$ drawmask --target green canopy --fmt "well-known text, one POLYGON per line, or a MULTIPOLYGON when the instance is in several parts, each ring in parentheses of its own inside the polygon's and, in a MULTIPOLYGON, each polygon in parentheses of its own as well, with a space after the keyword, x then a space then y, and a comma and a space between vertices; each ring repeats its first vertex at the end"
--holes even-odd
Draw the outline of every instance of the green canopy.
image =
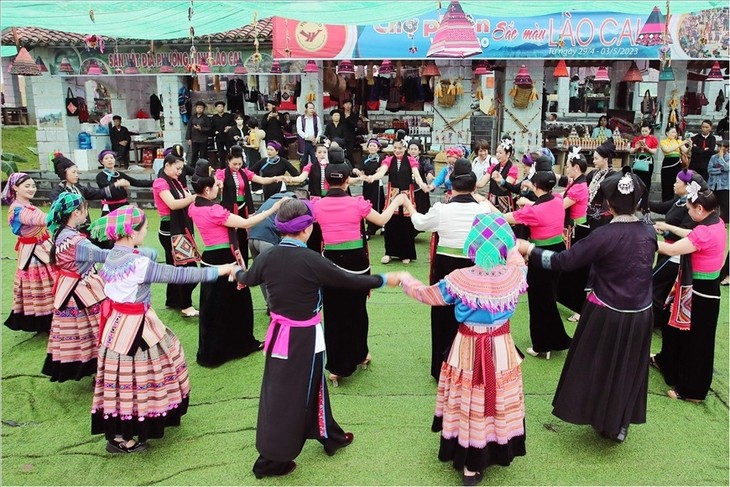
MULTIPOLYGON (((188 16, 189 1, 132 1, 103 0, 73 1, 2 0, 1 27, 38 27, 82 34, 99 34, 106 37, 120 37, 155 40, 182 38, 189 36, 190 23, 188 16), (94 22, 90 17, 90 9, 94 12, 94 22)), ((263 1, 198 1, 194 2, 192 23, 196 36, 212 34, 239 28, 252 22, 255 14, 258 19, 277 16, 322 23, 360 25, 373 24, 408 19, 436 9, 438 1, 432 0, 406 1, 315 1, 310 0, 290 1, 267 0, 263 1)), ((666 3, 662 0, 610 1, 605 0, 583 1, 537 0, 505 1, 461 0, 461 4, 465 12, 473 15, 514 17, 535 16, 559 12, 578 11, 582 12, 601 11, 626 13, 649 12, 657 5, 664 11, 666 3)), ((712 8, 727 6, 727 1, 702 0, 696 1, 675 0, 670 5, 672 15, 712 8)), ((449 0, 443 0, 441 4, 444 9, 449 5, 449 0)))
POLYGON ((15 56, 18 52, 17 48, 13 45, 11 46, 2 46, 0 49, 0 57, 4 57, 15 56))

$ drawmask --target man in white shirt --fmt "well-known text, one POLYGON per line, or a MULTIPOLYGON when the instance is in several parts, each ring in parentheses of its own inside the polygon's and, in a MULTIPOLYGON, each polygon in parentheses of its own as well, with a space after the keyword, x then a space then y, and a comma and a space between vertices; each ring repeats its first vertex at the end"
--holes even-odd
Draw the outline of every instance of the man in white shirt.
POLYGON ((301 155, 301 167, 304 168, 308 162, 316 163, 315 148, 316 140, 322 135, 324 127, 319 116, 315 114, 315 105, 311 102, 305 103, 305 114, 297 118, 296 125, 298 140, 299 152, 301 155))

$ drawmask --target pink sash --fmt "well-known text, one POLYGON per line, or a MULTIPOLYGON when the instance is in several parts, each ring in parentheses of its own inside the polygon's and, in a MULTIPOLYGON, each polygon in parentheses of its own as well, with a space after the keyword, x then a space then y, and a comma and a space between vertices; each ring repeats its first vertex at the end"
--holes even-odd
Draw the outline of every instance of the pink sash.
POLYGON ((277 358, 288 359, 290 331, 291 327, 310 327, 321 323, 321 314, 318 313, 308 320, 302 321, 297 321, 275 313, 271 311, 271 322, 265 339, 264 350, 267 354, 271 349, 271 356, 277 358), (274 330, 277 323, 281 325, 275 338, 273 348, 271 348, 272 339, 274 339, 274 330))

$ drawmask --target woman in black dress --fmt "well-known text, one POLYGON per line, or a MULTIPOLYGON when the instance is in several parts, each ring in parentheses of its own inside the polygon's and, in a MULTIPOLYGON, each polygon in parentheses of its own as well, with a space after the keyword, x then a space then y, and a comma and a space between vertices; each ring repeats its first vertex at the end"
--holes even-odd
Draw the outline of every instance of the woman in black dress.
POLYGON ((317 253, 307 248, 306 242, 312 231, 313 216, 310 206, 303 201, 291 199, 283 202, 275 220, 277 229, 284 235, 281 244, 258 256, 248 271, 239 271, 236 276, 238 281, 248 286, 265 285, 270 299, 271 320, 264 348, 265 360, 256 433, 256 448, 260 454, 252 469, 256 478, 287 475, 297 467, 294 460, 300 453, 307 439, 315 439, 323 445, 326 454, 331 456, 354 441, 354 434, 345 432, 334 419, 324 373, 325 348, 320 313, 320 289, 325 286, 361 291, 386 286, 396 286, 400 283, 397 274, 371 275, 357 275, 344 271, 317 253))
POLYGON ((151 188, 154 180, 139 180, 132 177, 125 173, 114 170, 117 157, 116 153, 110 150, 105 150, 100 153, 98 158, 103 167, 102 171, 98 173, 96 178, 97 186, 101 189, 111 186, 111 199, 102 199, 102 211, 101 216, 105 216, 109 212, 128 204, 128 193, 124 186, 117 187, 113 184, 120 180, 125 180, 129 182, 129 186, 151 188))
MULTIPOLYGON (((216 367, 230 360, 246 356, 262 348, 262 343, 255 338, 253 333, 254 319, 250 288, 240 288, 226 276, 201 285, 200 299, 199 344, 197 355, 197 363, 206 367, 216 367)), ((222 184, 209 175, 209 162, 199 159, 192 181, 192 186, 197 196, 193 204, 189 206, 188 213, 198 228, 205 246, 202 255, 203 264, 212 266, 228 264, 236 262, 235 252, 238 247, 236 228, 249 228, 261 222, 277 211, 280 202, 265 212, 256 214, 246 218, 233 214, 215 202, 222 184)))
MULTIPOLYGON (((383 160, 379 169, 373 176, 367 176, 367 182, 373 182, 378 181, 388 173, 388 194, 386 202, 386 207, 393 198, 402 192, 407 192, 409 199, 413 200, 414 179, 422 191, 427 191, 428 187, 423 181, 418 170, 419 166, 418 161, 406 155, 403 141, 396 140, 393 144, 394 155, 383 160)), ((399 210, 385 226, 385 254, 381 260, 383 264, 389 263, 393 257, 400 259, 404 264, 408 264, 411 260, 416 259, 415 238, 416 233, 410 218, 402 205, 399 210)))
MULTIPOLYGON (((261 160, 250 170, 262 177, 271 178, 284 176, 288 173, 291 176, 295 177, 299 175, 299 171, 292 165, 288 159, 282 159, 279 155, 282 149, 281 145, 276 141, 270 141, 266 143, 267 151, 267 158, 261 160)), ((281 191, 282 185, 281 181, 263 185, 263 190, 264 200, 268 199, 273 195, 281 191)))
MULTIPOLYGON (((688 230, 694 229, 696 222, 690 217, 687 205, 688 188, 693 181, 703 190, 707 189, 707 184, 700 175, 691 170, 683 169, 678 174, 674 184, 674 191, 675 197, 671 200, 659 202, 649 202, 649 208, 652 212, 665 215, 665 224, 688 230)), ((659 254, 654 268, 652 281, 653 287, 653 321, 655 329, 661 329, 669 322, 669 308, 666 302, 669 294, 675 282, 679 269, 679 257, 659 254)), ((664 241, 671 244, 683 238, 669 231, 662 231, 664 241)))
MULTIPOLYGON (((417 160, 419 164, 419 173, 422 180, 428 184, 435 178, 433 162, 428 158, 421 155, 422 147, 421 142, 418 138, 413 138, 408 141, 407 151, 409 156, 417 160)), ((414 192, 414 202, 417 212, 423 214, 427 213, 431 205, 429 192, 425 192, 417 187, 414 192)))
POLYGON ((599 228, 564 252, 552 252, 523 240, 519 241, 520 252, 529 257, 529 266, 557 271, 572 270, 587 266, 592 266, 593 286, 585 304, 564 365, 553 402, 553 415, 574 424, 589 424, 602 436, 621 442, 625 440, 630 424, 644 423, 646 419, 649 353, 652 333, 651 290, 651 269, 657 245, 655 230, 634 216, 640 201, 646 201, 645 188, 639 177, 633 174, 627 165, 622 173, 607 178, 599 185, 613 218, 611 224, 599 228))
MULTIPOLYGON (((373 176, 381 166, 381 157, 379 153, 381 145, 377 139, 373 138, 368 141, 366 147, 367 153, 363 159, 362 163, 363 169, 354 168, 353 173, 357 176, 373 176)), ((382 181, 367 182, 365 179, 362 185, 362 191, 363 197, 371 203, 375 211, 382 212, 385 200, 382 181)), ((374 235, 380 227, 368 221, 366 233, 367 238, 374 235)))

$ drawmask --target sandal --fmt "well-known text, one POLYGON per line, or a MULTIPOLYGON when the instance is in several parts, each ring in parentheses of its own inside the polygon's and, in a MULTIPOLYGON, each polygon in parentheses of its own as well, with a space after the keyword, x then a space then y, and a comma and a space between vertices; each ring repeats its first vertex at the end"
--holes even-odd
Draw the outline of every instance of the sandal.
POLYGON ((190 309, 184 310, 181 311, 182 316, 186 318, 190 318, 199 316, 199 311, 191 307, 190 309))
POLYGON ((649 362, 650 366, 655 368, 660 371, 662 371, 661 370, 656 359, 656 354, 652 354, 651 356, 650 354, 650 360, 649 362))
POLYGON ((372 360, 371 354, 369 353, 368 353, 365 359, 359 364, 361 369, 363 370, 367 369, 372 360))
POLYGON ((126 446, 126 441, 122 440, 121 442, 116 440, 114 441, 108 441, 106 445, 106 451, 114 454, 125 453, 127 454, 134 453, 148 449, 148 444, 145 442, 141 442, 137 441, 131 446, 126 446))
POLYGON ((686 398, 678 394, 675 390, 671 389, 667 391, 667 396, 673 399, 677 400, 681 400, 689 402, 696 404, 701 404, 703 400, 686 398))

